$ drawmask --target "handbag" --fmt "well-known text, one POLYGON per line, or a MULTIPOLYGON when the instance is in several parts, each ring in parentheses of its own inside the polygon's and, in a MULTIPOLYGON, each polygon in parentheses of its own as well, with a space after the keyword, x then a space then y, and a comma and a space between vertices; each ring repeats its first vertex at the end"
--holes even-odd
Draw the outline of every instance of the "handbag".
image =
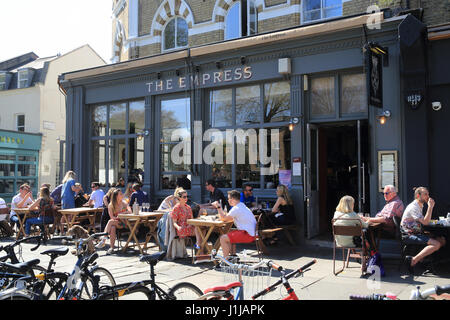
POLYGON ((380 276, 383 277, 385 276, 385 272, 384 267, 381 260, 381 256, 379 252, 371 251, 371 256, 369 259, 367 266, 367 272, 372 274, 372 276, 375 272, 376 268, 379 268, 380 272, 380 276))

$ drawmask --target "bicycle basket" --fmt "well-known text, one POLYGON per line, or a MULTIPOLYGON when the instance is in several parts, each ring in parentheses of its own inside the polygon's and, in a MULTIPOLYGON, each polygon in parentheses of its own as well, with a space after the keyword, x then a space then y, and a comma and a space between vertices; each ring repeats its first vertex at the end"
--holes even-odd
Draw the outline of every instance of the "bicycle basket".
MULTIPOLYGON (((250 299, 255 293, 260 291, 269 286, 271 278, 271 273, 272 269, 267 267, 261 267, 254 270, 241 270, 235 267, 231 267, 222 263, 221 266, 220 271, 224 273, 224 283, 228 283, 235 282, 242 280, 244 291, 244 299, 250 299)), ((261 296, 258 300, 263 300, 265 296, 261 296)), ((235 295, 236 295, 236 292, 231 292, 235 295)), ((252 264, 246 263, 247 266, 252 264)))

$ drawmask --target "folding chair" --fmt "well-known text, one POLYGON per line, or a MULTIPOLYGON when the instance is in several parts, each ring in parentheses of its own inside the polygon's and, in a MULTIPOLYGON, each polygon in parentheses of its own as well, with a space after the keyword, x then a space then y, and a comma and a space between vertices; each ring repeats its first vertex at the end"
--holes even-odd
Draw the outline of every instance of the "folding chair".
POLYGON ((336 275, 343 271, 349 264, 349 258, 356 258, 361 260, 361 271, 362 275, 366 272, 366 262, 368 259, 368 255, 367 251, 365 247, 365 243, 366 243, 362 224, 360 219, 342 218, 332 219, 333 241, 333 271, 334 275, 336 275), (360 236, 362 241, 361 242, 361 247, 351 246, 340 246, 337 242, 336 236, 350 236, 348 237, 360 236), (335 264, 336 260, 336 249, 342 249, 343 265, 342 269, 336 272, 335 264), (335 221, 347 221, 354 225, 335 225, 335 221), (345 260, 345 250, 347 250, 347 257, 345 260))

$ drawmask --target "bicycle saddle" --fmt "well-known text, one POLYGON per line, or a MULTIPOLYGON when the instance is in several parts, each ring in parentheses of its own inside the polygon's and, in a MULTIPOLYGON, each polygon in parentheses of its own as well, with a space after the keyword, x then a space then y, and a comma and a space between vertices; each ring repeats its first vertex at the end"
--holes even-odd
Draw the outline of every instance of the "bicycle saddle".
POLYGON ((166 255, 166 253, 165 251, 161 251, 153 254, 147 255, 141 255, 139 259, 140 262, 146 262, 150 264, 156 265, 156 263, 163 259, 166 255))
POLYGON ((34 266, 38 265, 40 262, 40 260, 38 259, 35 259, 21 263, 13 264, 4 262, 2 265, 9 269, 14 270, 20 272, 25 272, 29 270, 34 266))
POLYGON ((63 256, 67 254, 69 249, 68 247, 61 247, 59 248, 47 250, 41 253, 42 255, 57 256, 55 257, 62 256, 63 256))

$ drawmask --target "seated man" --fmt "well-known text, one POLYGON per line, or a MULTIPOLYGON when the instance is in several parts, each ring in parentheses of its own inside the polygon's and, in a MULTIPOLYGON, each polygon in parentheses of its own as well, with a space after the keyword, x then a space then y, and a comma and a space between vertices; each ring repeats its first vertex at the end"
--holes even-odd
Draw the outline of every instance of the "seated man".
POLYGON ((104 191, 100 188, 100 183, 98 182, 92 182, 91 185, 91 189, 92 191, 89 198, 88 205, 91 207, 95 208, 99 208, 103 206, 103 198, 105 195, 104 191))
POLYGON ((232 231, 220 237, 220 241, 222 248, 224 257, 227 257, 231 254, 236 254, 236 250, 235 243, 250 243, 255 241, 256 221, 254 216, 250 209, 245 206, 240 200, 240 193, 236 190, 228 191, 228 202, 232 207, 228 214, 225 214, 218 202, 214 202, 214 206, 218 209, 220 219, 226 222, 233 221, 238 230, 232 231))
POLYGON ((435 204, 434 200, 430 198, 428 189, 424 187, 419 187, 415 189, 414 197, 416 199, 406 207, 401 222, 401 229, 403 237, 418 244, 422 244, 427 245, 418 254, 413 257, 411 256, 406 256, 406 261, 408 264, 409 270, 412 271, 414 266, 425 258, 425 257, 430 255, 445 245, 445 238, 441 237, 433 238, 429 235, 423 234, 422 225, 429 225, 432 215, 433 208, 435 204), (424 218, 422 212, 424 203, 428 202, 428 208, 424 218))
POLYGON ((217 202, 222 204, 222 209, 226 209, 228 212, 230 209, 230 207, 226 198, 221 190, 217 188, 215 180, 211 179, 210 179, 206 181, 205 185, 206 189, 209 193, 210 199, 210 203, 208 204, 204 204, 200 205, 200 213, 204 212, 202 213, 209 215, 217 214, 217 210, 213 204, 211 203, 217 202))
POLYGON ((147 193, 141 190, 141 185, 138 183, 134 183, 132 187, 134 191, 131 196, 129 204, 129 205, 131 208, 136 200, 140 207, 141 205, 142 207, 142 203, 149 203, 149 199, 147 193))
POLYGON ((381 231, 381 236, 390 238, 395 237, 395 230, 394 215, 401 219, 404 209, 404 205, 402 201, 398 196, 396 188, 392 185, 386 185, 383 192, 386 203, 382 210, 375 215, 377 216, 368 218, 362 217, 362 219, 370 224, 377 223, 381 223, 382 230, 381 231))
POLYGON ((249 184, 244 184, 242 193, 240 193, 240 202, 244 203, 247 207, 252 208, 256 207, 257 205, 256 200, 253 195, 253 187, 249 184))

